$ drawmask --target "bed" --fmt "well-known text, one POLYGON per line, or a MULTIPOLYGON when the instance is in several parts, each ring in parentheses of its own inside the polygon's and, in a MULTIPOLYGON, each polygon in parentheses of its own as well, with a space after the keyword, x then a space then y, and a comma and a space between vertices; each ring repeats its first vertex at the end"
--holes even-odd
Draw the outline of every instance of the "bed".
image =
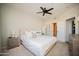
MULTIPOLYGON (((57 40, 55 39, 57 38, 49 36, 43 35, 39 35, 36 37, 27 37, 26 35, 22 35, 21 38, 21 42, 25 48, 26 48, 34 55, 38 56, 42 56, 46 55, 55 44, 57 40)), ((29 34, 28 33, 28 35, 29 35, 29 34)))

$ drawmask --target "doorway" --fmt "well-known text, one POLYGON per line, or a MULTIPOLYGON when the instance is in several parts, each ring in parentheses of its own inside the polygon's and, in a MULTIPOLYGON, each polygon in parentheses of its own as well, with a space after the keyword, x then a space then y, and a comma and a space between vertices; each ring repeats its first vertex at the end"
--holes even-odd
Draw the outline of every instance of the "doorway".
POLYGON ((54 37, 57 37, 57 23, 52 23, 53 27, 52 25, 52 33, 54 37))
POLYGON ((69 41, 69 37, 71 34, 75 34, 75 17, 73 17, 69 19, 66 21, 66 35, 67 43, 69 41))

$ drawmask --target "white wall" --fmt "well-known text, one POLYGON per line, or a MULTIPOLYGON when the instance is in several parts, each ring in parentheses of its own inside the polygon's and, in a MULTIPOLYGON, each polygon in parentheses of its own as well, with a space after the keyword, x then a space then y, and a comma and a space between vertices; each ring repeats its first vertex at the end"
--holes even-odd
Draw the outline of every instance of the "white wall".
MULTIPOLYGON (((2 37, 3 35, 3 44, 4 42, 3 46, 5 46, 6 46, 7 42, 6 44, 7 40, 7 37, 10 36, 11 33, 16 32, 20 30, 27 29, 39 31, 41 30, 42 22, 43 21, 39 19, 41 18, 38 18, 32 15, 30 15, 26 13, 25 13, 22 11, 19 12, 18 10, 11 7, 5 6, 3 6, 2 11, 2 17, 3 15, 2 19, 3 17, 2 21, 3 29, 2 27, 3 32, 2 37)), ((5 47, 3 47, 3 48, 4 48, 5 47)))
MULTIPOLYGON (((79 18, 77 17, 78 9, 77 7, 74 7, 64 13, 60 18, 58 19, 59 21, 58 21, 58 27, 60 28, 58 29, 58 40, 62 41, 62 42, 64 42, 68 40, 66 39, 66 34, 69 34, 66 32, 66 20, 73 17, 76 17, 75 21, 79 18), (61 27, 63 27, 61 28, 61 27), (59 32, 61 32, 59 33, 59 32), (61 34, 60 34, 61 33, 61 34)), ((77 26, 76 27, 77 27, 77 26)), ((77 29, 76 30, 77 30, 77 29)))

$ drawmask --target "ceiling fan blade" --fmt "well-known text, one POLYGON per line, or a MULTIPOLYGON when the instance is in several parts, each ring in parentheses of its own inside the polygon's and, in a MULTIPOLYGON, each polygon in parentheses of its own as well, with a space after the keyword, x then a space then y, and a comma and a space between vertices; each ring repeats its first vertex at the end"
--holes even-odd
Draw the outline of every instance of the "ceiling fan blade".
POLYGON ((44 10, 43 7, 39 7, 43 10, 44 10))
POLYGON ((45 14, 46 13, 43 13, 43 17, 45 14))
POLYGON ((43 13, 41 12, 36 12, 39 13, 43 13))
POLYGON ((52 8, 47 11, 49 11, 55 9, 53 8, 52 8))
POLYGON ((51 14, 49 15, 53 14, 49 12, 46 14, 51 14))

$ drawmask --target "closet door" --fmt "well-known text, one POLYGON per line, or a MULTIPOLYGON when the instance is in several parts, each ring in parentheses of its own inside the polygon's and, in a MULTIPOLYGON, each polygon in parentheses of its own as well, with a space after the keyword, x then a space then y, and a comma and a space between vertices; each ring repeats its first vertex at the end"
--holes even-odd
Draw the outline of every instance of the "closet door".
POLYGON ((1 51, 1 13, 0 15, 0 53, 1 51))
POLYGON ((78 30, 77 28, 78 31, 78 35, 79 33, 79 21, 77 21, 78 25, 78 30))
MULTIPOLYGON (((0 24, 0 53, 1 51, 1 23, 0 24)), ((1 18, 0 20, 1 21, 1 18)))
MULTIPOLYGON (((1 52, 1 32, 0 32, 0 52, 1 52)), ((0 30, 1 31, 1 30, 0 30)))
MULTIPOLYGON (((0 24, 0 53, 1 51, 1 23, 0 24)), ((1 22, 1 18, 0 21, 1 22)))

